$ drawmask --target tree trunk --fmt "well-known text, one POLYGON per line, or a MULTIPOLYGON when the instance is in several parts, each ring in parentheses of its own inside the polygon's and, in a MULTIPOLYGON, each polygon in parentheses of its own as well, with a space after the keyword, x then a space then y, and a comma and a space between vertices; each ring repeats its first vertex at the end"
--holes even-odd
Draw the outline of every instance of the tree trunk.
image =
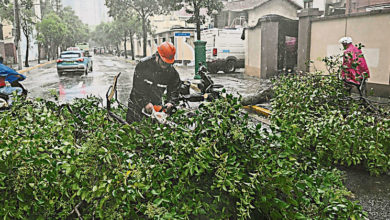
POLYGON ((125 30, 124 35, 124 51, 125 59, 129 58, 128 57, 127 54, 127 44, 126 46, 127 42, 127 33, 125 30))
POLYGON ((146 18, 144 17, 142 18, 142 22, 143 38, 143 57, 146 57, 147 55, 147 33, 146 18))
POLYGON ((53 47, 53 59, 51 60, 55 60, 58 56, 58 47, 60 46, 56 45, 53 47))
POLYGON ((16 36, 15 38, 16 42, 17 56, 18 66, 18 70, 21 70, 22 68, 22 58, 20 42, 21 40, 21 31, 20 16, 20 12, 18 0, 14 0, 14 17, 16 30, 16 36))
POLYGON ((25 63, 25 67, 29 67, 29 49, 30 43, 29 38, 30 37, 26 36, 26 48, 25 63))
POLYGON ((4 40, 3 32, 3 28, 2 21, 0 18, 0 40, 4 40))
POLYGON ((256 94, 248 96, 242 98, 241 103, 243 105, 252 105, 259 104, 267 102, 271 102, 270 101, 274 96, 274 94, 273 87, 271 86, 264 90, 263 90, 256 94))
POLYGON ((41 54, 41 43, 38 43, 38 64, 40 64, 41 54))
POLYGON ((55 58, 55 46, 54 44, 51 48, 51 55, 52 55, 51 59, 54 60, 55 58))
POLYGON ((131 52, 132 60, 135 60, 134 51, 133 36, 133 34, 131 30, 130 32, 130 39, 131 43, 130 41, 131 47, 131 52))
POLYGON ((50 57, 51 53, 50 51, 51 51, 49 47, 47 46, 46 45, 46 49, 47 55, 46 53, 47 57, 47 61, 50 61, 50 57))

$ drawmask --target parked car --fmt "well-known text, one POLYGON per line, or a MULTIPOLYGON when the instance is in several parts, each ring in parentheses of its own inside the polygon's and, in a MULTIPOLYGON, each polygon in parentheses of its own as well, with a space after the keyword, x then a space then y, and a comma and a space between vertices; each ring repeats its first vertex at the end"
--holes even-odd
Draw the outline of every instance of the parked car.
POLYGON ((218 29, 214 28, 216 29, 211 29, 202 31, 202 39, 207 42, 206 47, 206 59, 208 68, 211 73, 215 73, 221 70, 226 73, 230 73, 234 72, 238 68, 244 68, 245 64, 245 41, 240 38, 244 29, 218 29))
POLYGON ((75 72, 81 73, 87 75, 88 73, 93 71, 93 62, 90 55, 86 56, 83 51, 63 51, 65 52, 61 52, 60 57, 57 61, 57 72, 59 76, 63 75, 64 73, 75 72))

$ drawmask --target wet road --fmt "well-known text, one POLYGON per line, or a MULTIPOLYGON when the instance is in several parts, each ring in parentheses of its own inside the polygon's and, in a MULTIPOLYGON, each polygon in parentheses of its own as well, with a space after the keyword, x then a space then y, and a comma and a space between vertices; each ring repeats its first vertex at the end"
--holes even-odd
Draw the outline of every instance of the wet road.
POLYGON ((122 72, 118 87, 118 95, 121 101, 127 100, 127 97, 130 91, 123 91, 131 87, 132 77, 134 66, 116 57, 104 56, 95 56, 93 59, 93 67, 94 71, 87 74, 87 76, 78 74, 69 74, 59 77, 56 70, 56 66, 54 63, 43 68, 33 70, 27 73, 26 72, 27 78, 23 83, 29 91, 29 97, 35 98, 39 97, 47 99, 52 99, 53 97, 52 93, 55 92, 59 95, 59 102, 69 102, 76 98, 84 98, 90 95, 92 95, 103 98, 110 84, 111 85, 114 77, 117 73, 122 72))
POLYGON ((355 195, 355 199, 359 201, 363 208, 363 210, 367 212, 369 219, 376 220, 390 220, 390 175, 384 175, 377 177, 370 176, 368 172, 361 167, 350 168, 340 168, 345 171, 345 184, 348 189, 355 195))
MULTIPOLYGON (((98 55, 93 57, 93 71, 86 76, 78 74, 70 74, 59 77, 56 70, 56 65, 52 64, 26 73, 27 78, 23 83, 29 91, 29 97, 34 98, 38 97, 48 99, 53 99, 53 92, 59 93, 59 102, 69 102, 76 98, 84 98, 90 95, 93 95, 104 99, 107 89, 112 83, 115 75, 120 72, 122 73, 118 83, 118 95, 119 99, 122 103, 126 103, 132 87, 132 79, 135 67, 135 63, 126 62, 124 59, 109 55, 98 55)), ((255 92, 262 88, 260 79, 244 75, 242 71, 231 74, 218 73, 220 74, 211 75, 215 83, 224 85, 228 92, 237 94, 238 93, 244 96, 255 92)), ((193 79, 194 73, 194 67, 176 66, 182 80, 193 79)))

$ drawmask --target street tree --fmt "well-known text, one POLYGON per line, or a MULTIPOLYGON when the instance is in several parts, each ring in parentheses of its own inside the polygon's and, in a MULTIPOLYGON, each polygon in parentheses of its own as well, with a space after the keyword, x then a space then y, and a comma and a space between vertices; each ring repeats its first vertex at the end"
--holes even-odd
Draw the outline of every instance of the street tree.
POLYGON ((147 44, 147 34, 148 30, 149 18, 154 15, 159 14, 167 13, 172 1, 168 0, 106 0, 106 6, 108 7, 110 16, 114 17, 121 14, 126 14, 134 12, 137 13, 141 21, 142 27, 143 49, 143 56, 146 56, 147 44))
POLYGON ((33 4, 32 0, 21 0, 20 5, 20 18, 21 28, 26 39, 26 43, 25 62, 25 67, 29 67, 29 52, 31 41, 31 36, 33 35, 33 31, 35 26, 35 22, 36 18, 33 9, 33 4))
POLYGON ((107 30, 108 38, 106 38, 110 41, 106 44, 110 46, 114 46, 118 49, 116 50, 119 51, 119 46, 123 40, 126 35, 126 30, 125 30, 123 22, 122 22, 118 20, 114 20, 113 22, 109 23, 108 27, 107 25, 107 30))
POLYGON ((0 0, 0 21, 3 20, 8 20, 12 21, 13 19, 13 7, 11 3, 9 1, 5 0, 0 0))
POLYGON ((113 47, 115 47, 118 51, 119 49, 119 45, 121 42, 123 38, 123 29, 121 25, 119 25, 117 21, 113 21, 113 22, 104 23, 99 24, 91 34, 91 39, 97 43, 98 45, 102 46, 106 49, 113 47))
POLYGON ((10 22, 14 21, 13 20, 14 15, 12 3, 11 5, 10 2, 6 0, 0 0, 0 40, 3 40, 4 36, 3 35, 3 26, 2 24, 4 20, 6 20, 10 22))
POLYGON ((119 29, 124 33, 122 33, 124 37, 123 41, 124 41, 125 58, 127 58, 127 35, 128 37, 129 35, 132 54, 132 60, 135 60, 134 53, 134 41, 133 39, 135 34, 139 34, 142 33, 142 25, 141 23, 138 15, 132 11, 127 10, 122 13, 118 14, 114 17, 115 21, 119 27, 119 29))
POLYGON ((112 28, 113 28, 117 31, 110 32, 110 34, 113 34, 118 35, 114 38, 118 41, 119 39, 119 42, 115 42, 117 43, 117 50, 119 53, 119 46, 118 46, 123 40, 124 51, 124 55, 126 59, 127 57, 127 37, 129 34, 127 23, 129 22, 126 16, 121 16, 116 18, 112 24, 112 28))
POLYGON ((64 36, 64 39, 61 45, 64 48, 62 49, 73 46, 77 43, 82 42, 87 42, 89 39, 89 30, 88 25, 84 24, 79 17, 75 14, 74 10, 70 7, 65 7, 59 12, 59 16, 64 24, 66 25, 66 30, 67 30, 64 36))
POLYGON ((140 35, 138 34, 142 33, 142 29, 141 24, 139 20, 137 15, 135 14, 133 14, 128 17, 127 16, 128 20, 127 26, 128 25, 129 34, 131 45, 132 56, 132 60, 135 60, 134 53, 134 38, 133 40, 134 35, 140 35))
POLYGON ((110 42, 112 42, 113 39, 109 39, 110 25, 112 24, 108 23, 104 23, 104 22, 96 26, 94 30, 91 34, 91 39, 94 41, 99 45, 104 47, 105 48, 109 46, 110 42))
POLYGON ((202 8, 207 9, 207 15, 211 16, 212 14, 217 13, 222 10, 223 6, 223 4, 221 0, 175 0, 171 3, 171 7, 175 9, 179 9, 183 7, 187 8, 186 9, 186 12, 192 15, 190 19, 187 22, 196 24, 197 38, 197 40, 201 40, 201 31, 200 29, 201 25, 205 23, 205 19, 206 19, 205 15, 201 15, 201 10, 202 8))
POLYGON ((48 57, 48 61, 50 58, 50 54, 53 58, 58 55, 57 54, 57 49, 59 45, 61 45, 62 42, 67 32, 67 28, 66 25, 57 14, 56 14, 52 12, 51 13, 44 17, 42 21, 36 25, 39 31, 38 40, 40 42, 45 46, 47 51, 49 52, 48 57))

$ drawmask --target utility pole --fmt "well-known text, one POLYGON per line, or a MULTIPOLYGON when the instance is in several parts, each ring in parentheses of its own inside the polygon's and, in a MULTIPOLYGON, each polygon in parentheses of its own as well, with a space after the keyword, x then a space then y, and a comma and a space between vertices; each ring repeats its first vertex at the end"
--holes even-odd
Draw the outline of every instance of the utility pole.
POLYGON ((18 66, 18 70, 21 70, 22 68, 22 57, 20 45, 20 41, 21 33, 20 26, 19 7, 18 0, 14 0, 14 18, 15 42, 16 47, 17 51, 18 66))
MULTIPOLYGON (((44 11, 43 0, 39 0, 39 22, 42 22, 43 17, 44 13, 44 11)), ((38 64, 40 64, 41 59, 41 55, 42 43, 40 42, 38 42, 38 64)), ((37 32, 37 35, 39 35, 39 29, 37 32)))

